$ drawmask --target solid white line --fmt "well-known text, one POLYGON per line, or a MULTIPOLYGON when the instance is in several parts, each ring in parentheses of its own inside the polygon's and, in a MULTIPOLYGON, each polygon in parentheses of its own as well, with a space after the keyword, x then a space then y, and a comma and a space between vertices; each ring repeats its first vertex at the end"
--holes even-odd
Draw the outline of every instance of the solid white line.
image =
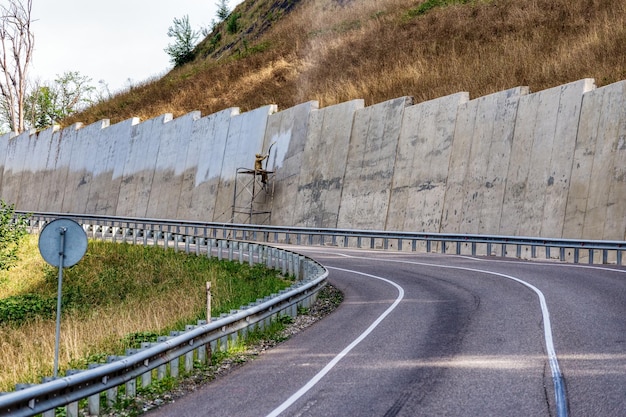
MULTIPOLYGON (((376 258, 379 260, 387 262, 402 263, 441 268, 461 270, 488 274, 503 277, 517 282, 525 286, 535 292, 539 299, 543 319, 544 337, 547 355, 551 370, 555 392, 555 398, 558 417, 564 417, 568 416, 566 395, 563 380, 554 346, 549 312, 545 298, 542 292, 536 287, 531 284, 513 276, 492 271, 464 267, 445 265, 403 260, 376 258)), ((353 258, 372 259, 363 257, 353 256, 353 258)))
POLYGON ((387 279, 377 276, 356 271, 339 268, 327 267, 327 268, 361 275, 381 280, 390 284, 397 288, 399 294, 393 304, 384 312, 356 339, 341 352, 336 356, 319 372, 306 384, 279 406, 266 416, 273 417, 277 416, 287 409, 321 380, 334 366, 373 331, 387 315, 391 313, 404 297, 404 291, 402 287, 387 279))

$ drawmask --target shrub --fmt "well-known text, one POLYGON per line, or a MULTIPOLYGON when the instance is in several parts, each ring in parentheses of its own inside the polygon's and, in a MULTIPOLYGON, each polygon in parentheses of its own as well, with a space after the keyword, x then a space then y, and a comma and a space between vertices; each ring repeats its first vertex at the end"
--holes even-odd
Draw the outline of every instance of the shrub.
POLYGON ((8 270, 14 265, 17 260, 17 253, 20 241, 26 233, 26 216, 15 216, 14 209, 14 205, 10 205, 0 199, 0 270, 8 270))

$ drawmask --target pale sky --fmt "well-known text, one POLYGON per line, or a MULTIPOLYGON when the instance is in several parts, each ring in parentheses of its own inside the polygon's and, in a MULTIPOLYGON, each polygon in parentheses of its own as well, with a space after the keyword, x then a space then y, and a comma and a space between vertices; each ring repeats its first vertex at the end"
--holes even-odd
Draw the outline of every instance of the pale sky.
MULTIPOLYGON (((163 49, 174 40, 166 35, 174 19, 188 15, 192 28, 199 31, 203 27, 209 27, 212 21, 217 19, 216 14, 218 0, 109 0, 105 2, 92 0, 33 0, 31 18, 36 21, 31 25, 35 38, 35 48, 29 78, 50 81, 67 71, 76 71, 91 78, 91 84, 99 89, 101 80, 107 83, 111 93, 153 77, 162 75, 173 67, 163 49)), ((231 10, 244 0, 229 0, 228 5, 231 10)))

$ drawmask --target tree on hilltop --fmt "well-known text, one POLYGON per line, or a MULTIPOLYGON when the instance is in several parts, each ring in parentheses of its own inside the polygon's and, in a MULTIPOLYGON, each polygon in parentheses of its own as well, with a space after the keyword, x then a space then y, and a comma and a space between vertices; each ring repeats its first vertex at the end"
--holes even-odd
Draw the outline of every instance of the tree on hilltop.
POLYGON ((12 131, 17 134, 25 130, 24 103, 26 96, 28 68, 31 62, 35 39, 31 27, 31 18, 32 0, 27 0, 23 2, 19 0, 8 0, 8 4, 0 4, 0 70, 5 75, 0 82, 0 105, 7 114, 7 123, 12 131))
POLYGON ((188 14, 181 18, 174 18, 173 22, 173 26, 170 26, 167 33, 168 37, 174 38, 174 43, 169 45, 165 48, 165 52, 170 56, 170 61, 177 67, 189 62, 193 59, 193 51, 196 42, 199 36, 199 33, 193 30, 190 24, 188 14))

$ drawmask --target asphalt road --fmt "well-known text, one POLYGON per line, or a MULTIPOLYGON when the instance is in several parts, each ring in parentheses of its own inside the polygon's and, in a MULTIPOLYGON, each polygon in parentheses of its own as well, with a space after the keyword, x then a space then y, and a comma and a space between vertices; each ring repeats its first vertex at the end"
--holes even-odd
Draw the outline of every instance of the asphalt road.
POLYGON ((297 250, 318 260, 330 270, 329 281, 344 292, 344 303, 331 315, 244 366, 176 402, 148 413, 152 416, 510 416, 626 416, 626 268, 577 266, 550 262, 534 262, 441 255, 302 247, 297 250), (563 398, 556 397, 554 366, 562 373, 563 398))

